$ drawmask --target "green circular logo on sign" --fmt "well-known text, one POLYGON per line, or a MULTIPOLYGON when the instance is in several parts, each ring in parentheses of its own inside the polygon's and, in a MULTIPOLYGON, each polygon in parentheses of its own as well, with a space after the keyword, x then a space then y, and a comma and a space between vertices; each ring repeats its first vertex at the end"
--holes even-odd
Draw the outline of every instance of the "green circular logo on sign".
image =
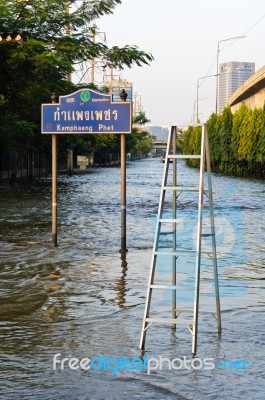
POLYGON ((83 102, 87 102, 90 98, 90 94, 89 91, 82 91, 80 95, 80 97, 83 102))

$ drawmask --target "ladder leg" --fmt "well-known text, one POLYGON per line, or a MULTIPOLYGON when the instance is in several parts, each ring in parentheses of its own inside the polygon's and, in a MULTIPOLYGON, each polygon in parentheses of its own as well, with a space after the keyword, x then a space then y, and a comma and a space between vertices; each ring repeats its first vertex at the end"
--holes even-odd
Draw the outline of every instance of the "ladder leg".
POLYGON ((148 285, 146 301, 145 306, 143 322, 142 327, 140 342, 140 349, 144 351, 146 337, 147 331, 148 326, 146 320, 149 316, 150 306, 151 304, 152 290, 149 286, 153 283, 155 270, 156 262, 156 256, 152 254, 152 257, 150 273, 148 285))
POLYGON ((192 336, 192 354, 195 355, 197 350, 197 345, 198 323, 199 304, 200 284, 200 278, 201 256, 202 220, 203 216, 203 207, 204 185, 204 180, 205 158, 205 131, 203 125, 201 136, 201 151, 200 172, 199 193, 198 216, 197 231, 196 254, 195 284, 194 305, 193 323, 192 336))
POLYGON ((207 128, 206 126, 205 138, 206 158, 207 172, 208 182, 209 196, 210 218, 211 231, 212 245, 212 258, 213 262, 214 280, 215 289, 216 307, 217 322, 218 328, 218 332, 221 333, 221 320, 220 301, 219 290, 218 273, 217 264, 216 241, 215 229, 214 218, 213 202, 212 187, 211 174, 210 155, 209 142, 207 128))
MULTIPOLYGON (((176 255, 172 255, 172 286, 176 286, 176 259, 177 259, 176 255)), ((172 228, 172 251, 175 252, 176 250, 176 230, 177 224, 173 221, 172 228)), ((172 291, 172 318, 176 320, 176 289, 175 289, 173 290, 172 291)), ((172 154, 175 155, 176 153, 176 145, 177 131, 176 127, 173 127, 172 138, 172 154)), ((176 159, 173 159, 173 177, 172 186, 177 186, 177 163, 176 159)), ((172 204, 172 219, 176 219, 176 191, 173 191, 172 204)), ((172 324, 172 327, 173 331, 176 331, 176 324, 172 324)))

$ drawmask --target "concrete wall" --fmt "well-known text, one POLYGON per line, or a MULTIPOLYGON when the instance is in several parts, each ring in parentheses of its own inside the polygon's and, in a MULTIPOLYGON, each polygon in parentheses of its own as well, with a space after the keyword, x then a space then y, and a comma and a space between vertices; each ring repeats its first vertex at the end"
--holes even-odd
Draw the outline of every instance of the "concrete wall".
MULTIPOLYGON (((265 88, 263 88, 257 93, 245 99, 244 101, 246 105, 248 107, 252 109, 257 108, 263 108, 263 107, 265 100, 265 88)), ((233 113, 238 110, 243 102, 243 101, 241 101, 231 106, 231 109, 232 113, 233 113)))

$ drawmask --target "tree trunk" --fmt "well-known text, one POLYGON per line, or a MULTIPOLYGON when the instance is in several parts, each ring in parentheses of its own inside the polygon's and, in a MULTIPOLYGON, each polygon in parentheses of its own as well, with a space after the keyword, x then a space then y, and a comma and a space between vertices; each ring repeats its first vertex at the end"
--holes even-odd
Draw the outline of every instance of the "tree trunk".
POLYGON ((28 150, 30 146, 30 141, 28 141, 25 146, 23 151, 22 151, 19 153, 18 153, 16 161, 11 170, 11 174, 10 179, 9 181, 10 185, 14 185, 16 182, 17 172, 20 167, 24 157, 28 150))

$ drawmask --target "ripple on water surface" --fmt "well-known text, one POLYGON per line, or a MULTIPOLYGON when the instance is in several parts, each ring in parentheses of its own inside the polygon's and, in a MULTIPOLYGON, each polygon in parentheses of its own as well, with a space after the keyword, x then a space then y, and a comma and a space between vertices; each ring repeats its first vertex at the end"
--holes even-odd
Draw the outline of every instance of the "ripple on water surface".
MULTIPOLYGON (((141 371, 121 371, 114 375, 109 371, 74 371, 67 368, 63 371, 52 371, 53 354, 61 353, 62 357, 121 357, 125 355, 129 358, 139 357, 139 341, 163 167, 158 159, 133 162, 127 166, 127 246, 129 250, 126 264, 119 257, 120 237, 120 180, 118 168, 95 169, 93 173, 59 177, 58 194, 58 229, 59 247, 51 248, 50 181, 43 180, 31 186, 2 187, 0 201, 0 335, 1 364, 0 368, 2 397, 7 400, 16 398, 35 399, 88 399, 92 400, 113 399, 164 399, 215 400, 221 397, 233 399, 243 398, 260 399, 264 397, 264 279, 264 234, 265 220, 264 183, 214 175, 213 181, 215 205, 223 332, 220 340, 216 332, 216 321, 210 316, 200 317, 198 358, 211 357, 217 362, 226 359, 246 359, 249 363, 249 371, 191 370, 156 369, 150 376, 141 371)), ((192 337, 185 327, 179 327, 175 335, 168 326, 153 326, 148 330, 146 352, 147 357, 161 356, 171 359, 190 355, 192 337)), ((194 279, 187 275, 194 270, 190 260, 178 260, 179 283, 181 291, 179 302, 187 302, 187 295, 193 301, 192 290, 194 279)), ((201 307, 207 309, 215 305, 209 263, 206 259, 202 270, 201 307)), ((179 217, 183 220, 196 210, 196 198, 182 196, 180 200, 179 217)), ((188 168, 181 161, 179 171, 180 184, 196 184, 199 171, 188 168)), ((190 241, 194 223, 181 224, 181 245, 194 246, 190 241)), ((157 313, 171 312, 168 296, 153 299, 157 313)), ((167 280, 168 276, 162 259, 162 265, 158 265, 159 278, 167 280)), ((172 199, 166 199, 168 206, 172 199)), ((164 246, 169 243, 165 237, 164 246)))

